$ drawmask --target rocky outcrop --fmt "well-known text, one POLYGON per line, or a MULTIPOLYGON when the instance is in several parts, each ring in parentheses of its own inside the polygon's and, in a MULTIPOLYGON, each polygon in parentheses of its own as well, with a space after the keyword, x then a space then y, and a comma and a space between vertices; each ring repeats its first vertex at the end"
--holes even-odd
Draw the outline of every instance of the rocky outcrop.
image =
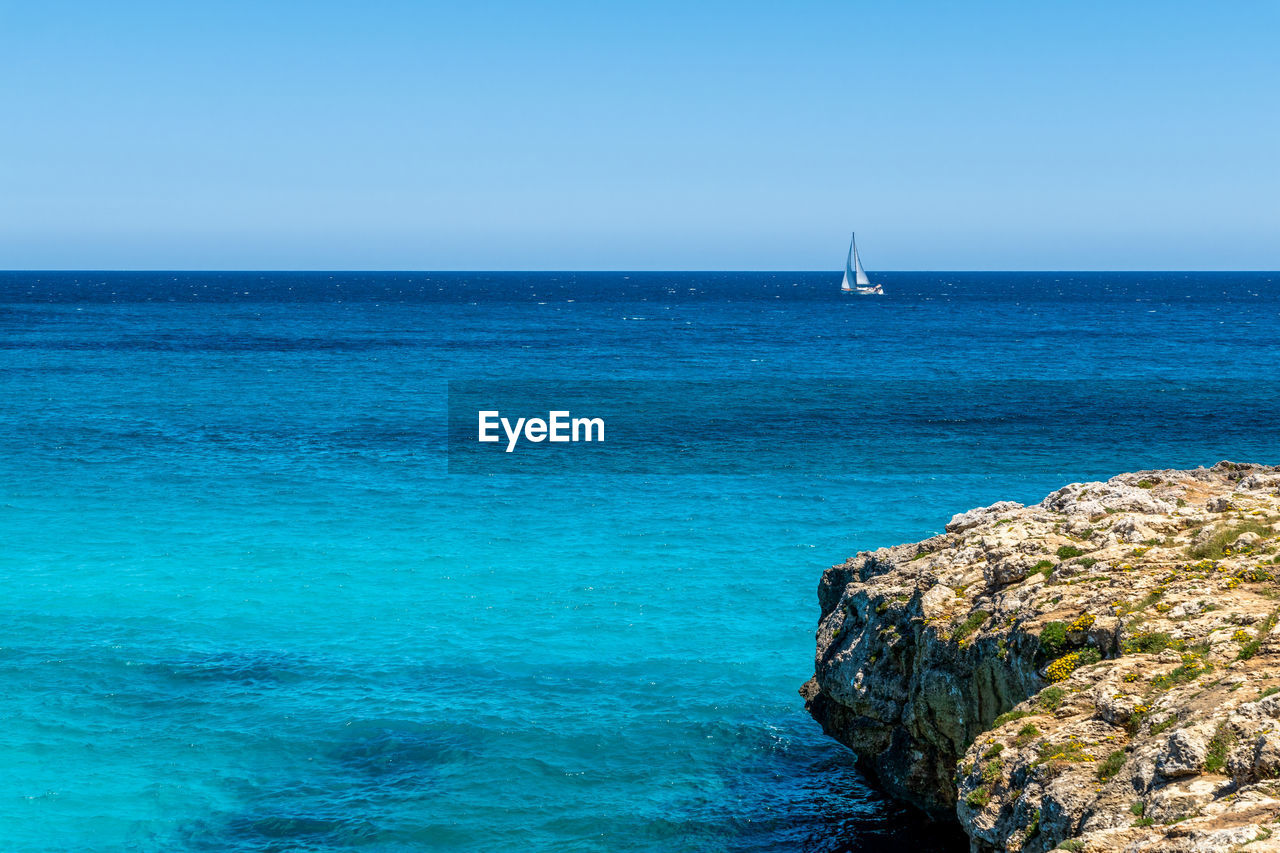
POLYGON ((1147 471, 1064 487, 1033 506, 1004 502, 955 516, 942 536, 862 554, 822 575, 814 677, 802 689, 809 710, 826 732, 854 749, 861 768, 886 791, 939 817, 958 818, 976 851, 1280 851, 1280 632, 1274 632, 1280 613, 1280 467, 1220 463, 1211 469, 1147 471))

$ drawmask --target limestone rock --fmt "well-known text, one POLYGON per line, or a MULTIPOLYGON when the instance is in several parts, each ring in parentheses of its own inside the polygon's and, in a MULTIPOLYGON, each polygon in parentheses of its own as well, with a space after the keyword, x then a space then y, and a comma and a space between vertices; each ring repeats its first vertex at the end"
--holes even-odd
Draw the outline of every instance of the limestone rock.
POLYGON ((1169 736, 1167 744, 1156 764, 1157 771, 1167 779, 1197 775, 1203 770, 1208 750, 1209 734, 1198 728, 1187 727, 1176 731, 1169 736))
POLYGON ((859 555, 823 574, 814 676, 802 689, 808 709, 828 733, 853 748, 864 771, 886 791, 939 817, 958 819, 971 839, 973 852, 1052 850, 1062 843, 1081 851, 1280 851, 1280 635, 1273 636, 1280 613, 1280 468, 1224 462, 1208 469, 1144 471, 1058 489, 1034 507, 1005 502, 955 515, 942 536, 859 555))
POLYGON ((1023 508, 1022 504, 1010 501, 1002 501, 987 507, 973 509, 954 516, 945 528, 948 533, 959 533, 991 522, 998 518, 1001 514, 1009 511, 1023 508))

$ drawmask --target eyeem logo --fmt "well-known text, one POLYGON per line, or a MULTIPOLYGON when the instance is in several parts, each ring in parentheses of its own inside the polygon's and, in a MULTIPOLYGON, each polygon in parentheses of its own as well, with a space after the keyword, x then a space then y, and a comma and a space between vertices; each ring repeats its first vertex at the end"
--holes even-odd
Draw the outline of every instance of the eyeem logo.
POLYGON ((572 418, 568 410, 550 411, 547 418, 518 418, 513 425, 509 418, 501 417, 498 410, 480 410, 478 414, 478 442, 495 443, 501 440, 498 432, 499 425, 507 438, 506 452, 512 452, 522 436, 525 440, 536 443, 545 441, 556 442, 604 442, 604 420, 600 418, 572 418))

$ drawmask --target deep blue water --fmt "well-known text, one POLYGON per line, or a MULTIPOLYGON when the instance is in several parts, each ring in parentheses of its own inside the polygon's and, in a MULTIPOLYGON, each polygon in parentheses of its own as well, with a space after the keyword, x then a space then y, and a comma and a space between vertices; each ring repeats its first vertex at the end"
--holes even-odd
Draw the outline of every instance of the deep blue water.
POLYGON ((805 714, 796 690, 810 673, 820 571, 860 550, 932 535, 956 512, 1005 498, 1032 502, 1062 484, 1142 468, 1280 459, 1280 275, 1268 273, 884 273, 885 298, 841 297, 837 274, 669 273, 605 274, 0 273, 0 846, 3 850, 409 851, 804 851, 942 849, 951 836, 873 793, 805 714), (490 382, 528 389, 548 380, 608 387, 633 402, 644 388, 666 415, 731 410, 733 423, 637 445, 633 464, 523 474, 449 473, 445 450, 448 382, 490 382), (694 462, 668 467, 677 448, 694 462))

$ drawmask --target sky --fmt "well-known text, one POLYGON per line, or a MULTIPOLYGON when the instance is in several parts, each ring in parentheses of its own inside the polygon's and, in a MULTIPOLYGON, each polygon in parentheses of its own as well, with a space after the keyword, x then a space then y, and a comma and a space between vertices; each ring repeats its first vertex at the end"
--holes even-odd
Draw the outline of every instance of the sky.
POLYGON ((666 2, 237 2, 0 2, 0 269, 46 269, 813 270, 841 268, 851 229, 868 270, 1280 269, 1280 3, 1269 0, 1223 2, 666 2))

